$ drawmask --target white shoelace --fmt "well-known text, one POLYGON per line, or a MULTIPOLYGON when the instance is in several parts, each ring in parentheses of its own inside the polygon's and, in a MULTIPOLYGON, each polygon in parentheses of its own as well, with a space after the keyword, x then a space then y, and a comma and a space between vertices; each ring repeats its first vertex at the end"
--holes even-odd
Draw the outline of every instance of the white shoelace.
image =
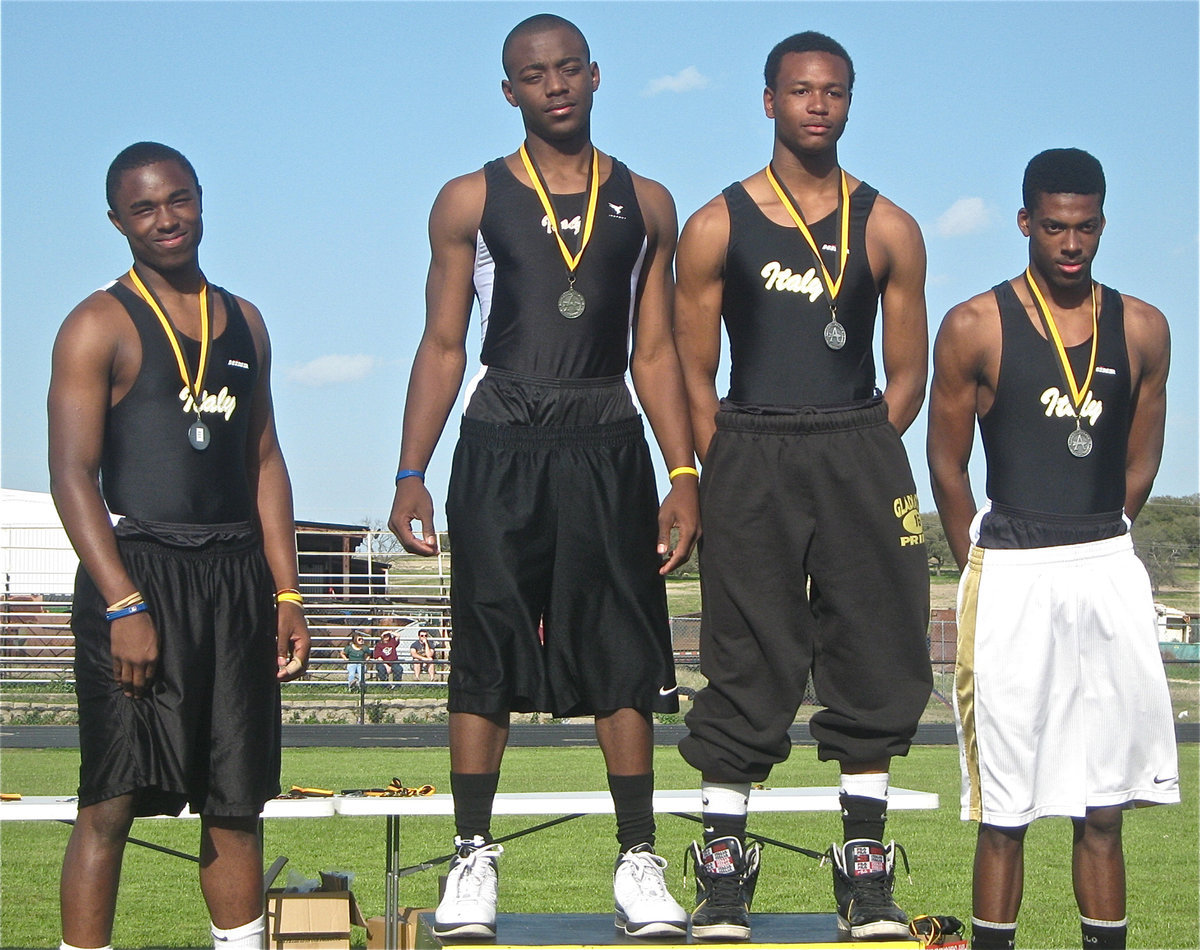
POLYGON ((486 884, 490 884, 490 890, 494 890, 496 881, 494 862, 495 857, 503 852, 503 846, 493 843, 474 849, 467 857, 458 859, 455 870, 460 872, 458 883, 458 898, 474 899, 478 897, 486 884))
POLYGON ((627 852, 622 860, 622 864, 630 867, 635 881, 648 896, 658 898, 668 896, 663 873, 668 863, 665 858, 648 851, 627 852))

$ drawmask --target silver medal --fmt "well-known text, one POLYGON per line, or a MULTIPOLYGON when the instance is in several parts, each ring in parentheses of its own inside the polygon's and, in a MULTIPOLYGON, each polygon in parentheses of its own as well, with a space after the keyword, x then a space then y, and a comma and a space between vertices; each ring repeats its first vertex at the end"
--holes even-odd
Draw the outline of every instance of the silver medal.
POLYGON ((570 288, 561 294, 558 300, 558 309, 561 315, 568 319, 575 319, 583 314, 586 304, 584 296, 574 289, 570 288))
POLYGON ((194 450, 203 451, 209 447, 211 435, 210 431, 206 425, 198 419, 190 427, 188 431, 188 439, 194 450))
POLYGON ((823 336, 828 347, 832 350, 839 350, 844 347, 846 340, 846 333, 844 328, 835 318, 824 327, 823 336))
POLYGON ((1077 428, 1070 433, 1067 439, 1067 445, 1069 450, 1072 455, 1078 458, 1083 458, 1089 455, 1093 447, 1093 438, 1087 431, 1077 428))

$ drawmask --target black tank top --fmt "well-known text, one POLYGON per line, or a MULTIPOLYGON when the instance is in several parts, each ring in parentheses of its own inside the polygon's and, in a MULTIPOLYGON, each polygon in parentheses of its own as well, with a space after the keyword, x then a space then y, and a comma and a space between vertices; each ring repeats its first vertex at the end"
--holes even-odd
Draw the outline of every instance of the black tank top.
MULTIPOLYGON (((153 312, 139 296, 118 281, 106 288, 125 308, 139 334, 142 354, 139 372, 130 390, 107 414, 101 473, 102 494, 110 510, 138 521, 186 525, 223 525, 251 521, 254 511, 247 475, 247 440, 252 398, 260 367, 250 329, 234 296, 211 284, 209 289, 223 299, 228 320, 224 331, 212 341, 202 394, 201 415, 212 436, 206 451, 192 449, 187 431, 197 416, 182 380, 169 340, 153 312)), ((200 342, 180 335, 183 350, 192 373, 199 361, 200 342)))
MULTIPOLYGON (((822 334, 831 317, 824 282, 809 245, 794 224, 780 225, 768 219, 739 182, 723 190, 730 219, 722 310, 730 345, 730 400, 737 407, 846 407, 872 400, 875 393, 875 371, 872 346, 879 295, 866 253, 865 226, 879 192, 862 182, 850 196, 850 245, 846 271, 837 300, 837 315, 847 334, 844 348, 831 351, 822 334)), ((838 274, 839 215, 835 212, 808 226, 832 276, 838 274)))
MULTIPOLYGON (((516 179, 502 158, 485 164, 486 197, 477 244, 474 281, 480 304, 483 329, 482 364, 533 377, 575 379, 620 376, 627 369, 634 296, 646 250, 646 231, 628 168, 614 158, 610 177, 600 186, 592 236, 576 273, 575 287, 586 299, 585 313, 573 320, 561 316, 556 302, 568 286, 568 272, 536 192, 516 179)), ((586 210, 586 195, 551 195, 564 240, 573 253, 578 246, 580 220, 586 210)))
MULTIPOLYGON (((1096 368, 1082 409, 1083 427, 1093 436, 1093 450, 1081 459, 1069 453, 1066 440, 1075 427, 1075 418, 1054 345, 1038 333, 1009 281, 993 287, 1001 318, 1002 352, 994 402, 979 424, 987 463, 987 494, 1003 516, 1026 516, 1051 522, 1077 518, 1087 522, 1119 521, 1125 498, 1125 463, 1130 420, 1131 382, 1123 322, 1123 303, 1119 292, 1101 286, 1096 368)), ((1066 349, 1077 381, 1084 381, 1091 350, 1091 339, 1066 349)))

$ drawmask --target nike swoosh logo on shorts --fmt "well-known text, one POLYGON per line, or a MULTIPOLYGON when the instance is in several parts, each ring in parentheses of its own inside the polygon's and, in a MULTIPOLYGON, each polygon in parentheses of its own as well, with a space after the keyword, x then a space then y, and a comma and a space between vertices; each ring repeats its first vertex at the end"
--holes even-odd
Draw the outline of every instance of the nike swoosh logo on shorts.
POLYGON ((668 696, 676 692, 679 686, 674 686, 670 688, 666 688, 660 687, 659 692, 660 696, 668 696))
POLYGON ((1153 783, 1157 785, 1163 784, 1175 781, 1177 780, 1177 776, 1174 777, 1162 778, 1155 776, 1153 779, 1153 783))

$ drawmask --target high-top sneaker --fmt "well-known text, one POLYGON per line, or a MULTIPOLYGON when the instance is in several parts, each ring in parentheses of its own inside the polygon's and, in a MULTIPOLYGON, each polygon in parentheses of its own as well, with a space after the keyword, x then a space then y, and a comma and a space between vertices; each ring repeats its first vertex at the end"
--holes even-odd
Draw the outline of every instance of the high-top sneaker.
POLYGON ((614 880, 615 925, 629 935, 643 937, 680 936, 686 934, 688 915, 669 893, 663 874, 668 861, 654 853, 651 845, 643 843, 635 846, 619 856, 615 865, 614 880))
POLYGON ((748 940, 750 936, 750 908, 759 870, 761 846, 757 843, 746 849, 736 837, 721 837, 701 846, 694 841, 689 852, 694 866, 696 885, 696 907, 691 916, 692 937, 701 940, 748 940))
POLYGON ((902 938, 910 936, 907 917, 893 900, 894 862, 895 843, 891 842, 885 847, 880 841, 868 839, 853 839, 841 846, 833 845, 830 850, 833 865, 834 893, 838 911, 838 926, 840 931, 849 933, 852 939, 879 939, 902 938))
POLYGON ((434 933, 439 937, 492 938, 496 936, 496 917, 498 874, 496 865, 497 857, 504 850, 499 844, 489 844, 478 835, 468 842, 457 836, 453 840, 458 853, 453 860, 446 881, 444 893, 435 913, 434 933))

